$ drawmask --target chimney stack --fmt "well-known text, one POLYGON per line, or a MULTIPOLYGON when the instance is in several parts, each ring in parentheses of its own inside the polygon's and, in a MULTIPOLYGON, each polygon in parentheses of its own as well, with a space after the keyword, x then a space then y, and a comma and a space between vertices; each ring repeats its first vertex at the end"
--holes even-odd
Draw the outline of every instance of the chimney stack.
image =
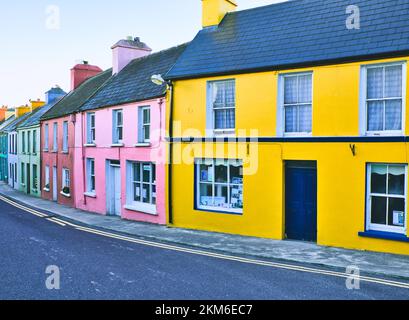
POLYGON ((207 27, 216 26, 222 21, 224 17, 227 13, 232 12, 236 10, 237 6, 236 0, 202 0, 202 22, 203 28, 207 27))
POLYGON ((2 106, 0 109, 0 122, 4 122, 2 121, 6 120, 6 113, 8 109, 8 107, 6 106, 2 106))
POLYGON ((76 89, 79 86, 85 81, 90 78, 97 75, 103 71, 99 67, 95 66, 89 64, 88 61, 84 61, 80 64, 78 64, 74 66, 71 70, 71 91, 76 89))
POLYGON ((115 45, 111 47, 113 54, 113 74, 117 74, 127 65, 133 60, 139 58, 149 55, 152 51, 152 49, 148 47, 145 43, 141 42, 139 38, 128 37, 126 40, 122 40, 118 41, 115 45))
POLYGON ((46 104, 52 104, 56 102, 66 95, 66 94, 58 85, 56 86, 45 93, 46 100, 46 104))

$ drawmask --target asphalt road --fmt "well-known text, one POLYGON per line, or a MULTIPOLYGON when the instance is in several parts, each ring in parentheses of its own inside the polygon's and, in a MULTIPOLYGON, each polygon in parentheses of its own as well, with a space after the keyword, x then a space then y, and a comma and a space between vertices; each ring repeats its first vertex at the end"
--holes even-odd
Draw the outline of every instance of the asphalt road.
POLYGON ((359 290, 348 290, 343 278, 256 265, 179 252, 132 243, 84 232, 68 226, 63 227, 14 207, 4 202, 0 202, 0 299, 85 299, 192 300, 200 299, 213 300, 328 299, 344 299, 353 300, 366 299, 402 299, 409 300, 409 289, 398 288, 375 283, 362 282, 359 290), (49 265, 59 266, 60 274, 60 290, 48 290, 46 284, 47 277, 46 270, 49 265))

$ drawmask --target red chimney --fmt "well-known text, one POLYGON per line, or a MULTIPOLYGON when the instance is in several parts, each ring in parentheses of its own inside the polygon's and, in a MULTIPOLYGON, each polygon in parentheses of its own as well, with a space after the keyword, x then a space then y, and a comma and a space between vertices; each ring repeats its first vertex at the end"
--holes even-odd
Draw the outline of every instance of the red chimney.
POLYGON ((3 122, 6 118, 6 113, 8 109, 7 106, 2 106, 0 109, 0 122, 3 122))
POLYGON ((102 72, 103 70, 96 66, 91 65, 87 64, 89 63, 85 61, 81 64, 78 64, 74 66, 71 70, 71 90, 75 89, 88 79, 102 72))

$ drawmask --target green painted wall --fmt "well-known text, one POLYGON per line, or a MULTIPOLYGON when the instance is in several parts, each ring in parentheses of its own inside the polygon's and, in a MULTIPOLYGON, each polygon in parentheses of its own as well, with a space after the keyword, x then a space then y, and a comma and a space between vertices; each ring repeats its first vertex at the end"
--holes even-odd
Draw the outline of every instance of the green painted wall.
POLYGON ((18 176, 18 181, 22 182, 23 180, 21 168, 23 164, 25 168, 24 177, 24 184, 20 184, 20 191, 30 194, 37 197, 41 197, 41 166, 40 133, 40 125, 27 128, 18 128, 18 176))

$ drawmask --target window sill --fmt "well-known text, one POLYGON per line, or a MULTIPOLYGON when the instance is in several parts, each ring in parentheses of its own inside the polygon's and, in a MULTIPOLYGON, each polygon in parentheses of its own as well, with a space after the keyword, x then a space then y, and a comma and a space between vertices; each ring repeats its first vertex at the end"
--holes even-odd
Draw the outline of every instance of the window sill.
POLYGON ((388 232, 374 231, 367 231, 365 232, 359 232, 358 236, 362 237, 378 239, 391 240, 391 241, 408 242, 409 244, 409 239, 406 235, 388 232))
POLYGON ((304 132, 300 132, 298 133, 285 133, 282 135, 286 138, 290 138, 307 137, 311 137, 313 136, 312 133, 306 133, 308 132, 302 133, 304 132))
POLYGON ((32 189, 33 194, 34 193, 38 193, 38 189, 32 189))
POLYGON ((114 143, 116 144, 111 144, 111 147, 115 148, 120 147, 124 147, 124 144, 122 143, 114 143))
POLYGON ((62 151, 61 154, 69 154, 69 152, 67 151, 62 151))
POLYGON ((134 147, 139 148, 147 147, 151 147, 151 143, 149 142, 145 143, 138 143, 134 145, 134 147))
POLYGON ((234 129, 230 129, 232 130, 214 130, 213 133, 213 137, 235 137, 236 134, 236 130, 234 129))
POLYGON ((57 154, 59 152, 57 151, 51 151, 51 153, 57 154))
POLYGON ((243 211, 233 211, 221 210, 217 210, 217 208, 208 208, 198 207, 194 209, 197 211, 212 213, 226 214, 239 216, 243 216, 243 211))
POLYGON ((84 194, 86 197, 95 198, 97 197, 95 192, 85 192, 84 194))
POLYGON ((48 153, 49 152, 48 148, 47 151, 45 148, 43 151, 44 153, 48 153))
POLYGON ((71 198, 71 194, 67 194, 61 191, 60 194, 65 197, 67 198, 71 198))
POLYGON ((123 207, 127 210, 138 212, 155 216, 159 215, 158 214, 156 210, 156 206, 148 206, 140 205, 142 206, 134 205, 126 205, 123 207))
POLYGON ((46 188, 44 188, 43 191, 48 192, 50 192, 50 189, 46 188))
POLYGON ((94 143, 90 143, 88 144, 84 144, 84 147, 94 147, 98 146, 94 143))

